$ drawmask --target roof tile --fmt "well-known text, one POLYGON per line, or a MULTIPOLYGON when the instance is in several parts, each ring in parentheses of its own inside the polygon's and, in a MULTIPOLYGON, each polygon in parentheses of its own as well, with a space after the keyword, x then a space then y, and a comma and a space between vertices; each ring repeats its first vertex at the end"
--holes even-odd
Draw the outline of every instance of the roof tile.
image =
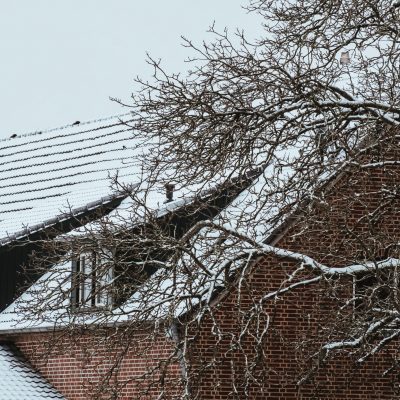
POLYGON ((54 388, 27 363, 24 360, 15 348, 7 344, 0 344, 0 400, 37 400, 66 399, 54 388))

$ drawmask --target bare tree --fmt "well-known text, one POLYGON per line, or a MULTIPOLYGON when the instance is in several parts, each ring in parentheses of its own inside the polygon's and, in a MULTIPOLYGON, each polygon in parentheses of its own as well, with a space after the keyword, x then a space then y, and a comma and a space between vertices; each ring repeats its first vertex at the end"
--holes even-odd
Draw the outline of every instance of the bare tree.
POLYGON ((142 137, 146 151, 134 162, 143 165, 143 180, 134 188, 126 188, 131 200, 129 214, 103 218, 82 228, 81 234, 46 242, 43 263, 62 265, 49 270, 42 282, 48 300, 44 304, 41 294, 20 305, 20 313, 43 317, 49 309, 64 326, 62 337, 84 325, 114 355, 100 372, 103 382, 96 381, 94 396, 114 398, 134 381, 142 397, 195 399, 211 398, 218 390, 229 398, 255 398, 276 381, 272 371, 291 371, 278 382, 308 388, 343 353, 347 360, 332 372, 339 375, 343 365, 356 365, 358 370, 373 357, 377 369, 386 376, 399 368, 394 344, 400 334, 399 260, 399 172, 400 76, 399 3, 386 0, 324 1, 252 0, 246 9, 263 17, 263 36, 252 43, 239 31, 234 38, 210 28, 216 39, 198 46, 185 38, 186 46, 193 51, 193 70, 185 75, 167 73, 158 61, 148 60, 155 70, 152 82, 139 80, 143 89, 132 97, 133 130, 142 137), (137 376, 118 378, 118 369, 129 350, 142 357, 166 333, 171 345, 161 351, 157 360, 137 376), (94 288, 80 269, 72 286, 64 283, 69 280, 71 259, 82 263, 81 254, 88 256, 101 283, 94 288), (299 363, 297 368, 277 367, 269 350, 273 345, 286 350, 299 363), (184 193, 184 197, 155 208, 147 201, 166 186, 170 201, 174 193, 184 193), (384 351, 389 351, 389 364, 375 358, 384 351), (297 315, 298 321, 279 319, 283 315, 297 315), (61 284, 50 287, 52 273, 61 284), (75 299, 75 307, 65 307, 70 298, 75 299), (91 287, 87 294, 81 294, 86 283, 91 287), (110 264, 115 275, 109 279, 110 264))

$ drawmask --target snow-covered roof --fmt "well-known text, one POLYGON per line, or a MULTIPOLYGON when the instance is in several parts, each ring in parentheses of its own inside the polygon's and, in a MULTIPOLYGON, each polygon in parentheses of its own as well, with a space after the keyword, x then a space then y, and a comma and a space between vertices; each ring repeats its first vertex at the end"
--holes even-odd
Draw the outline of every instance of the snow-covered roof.
MULTIPOLYGON (((208 274, 200 273, 189 285, 184 275, 179 285, 169 275, 169 269, 159 271, 155 274, 136 291, 121 310, 114 310, 109 316, 109 322, 121 321, 129 314, 134 315, 136 310, 142 311, 146 304, 150 304, 152 309, 149 313, 149 318, 161 318, 172 311, 177 316, 189 309, 201 299, 210 298, 217 287, 224 286, 222 262, 231 258, 239 251, 247 252, 252 246, 233 237, 226 237, 224 231, 211 226, 203 228, 191 241, 192 250, 195 255, 208 269, 208 274), (201 292, 200 296, 191 301, 186 293, 201 292), (147 293, 152 293, 152 299, 148 298, 147 293)), ((300 168, 293 168, 300 155, 300 143, 289 148, 283 147, 268 164, 264 166, 260 175, 252 177, 253 181, 224 209, 211 221, 215 224, 248 237, 255 242, 264 243, 269 236, 284 220, 286 215, 280 211, 285 202, 295 202, 295 195, 281 191, 287 183, 294 179, 300 168), (283 199, 280 193, 286 193, 283 199)), ((0 332, 14 332, 20 329, 47 329, 74 323, 85 323, 93 321, 91 316, 80 316, 69 312, 70 278, 70 265, 67 264, 54 267, 18 299, 0 314, 0 332), (39 312, 34 318, 29 317, 30 308, 25 306, 31 301, 31 296, 36 296, 36 301, 43 306, 43 313, 39 312), (46 295, 50 288, 51 296, 46 295)), ((160 215, 184 204, 198 188, 185 188, 187 193, 182 190, 175 202, 163 204, 158 192, 146 192, 146 204, 160 215)), ((128 196, 108 217, 118 225, 131 219, 131 200, 128 196)), ((308 190, 312 190, 337 171, 328 169, 322 176, 318 176, 308 190)), ((82 187, 77 184, 76 189, 77 198, 82 187)), ((76 230, 73 234, 85 232, 85 228, 76 230)), ((125 124, 116 123, 113 128, 120 126, 125 124)), ((182 260, 184 264, 191 260, 182 260)))
POLYGON ((41 400, 66 399, 54 388, 38 373, 28 364, 21 357, 12 347, 6 344, 0 344, 0 400, 41 400))
POLYGON ((13 135, 8 139, 0 140, 0 240, 2 244, 28 233, 27 229, 34 231, 66 218, 65 213, 78 214, 110 201, 117 196, 124 196, 112 185, 111 178, 117 174, 120 182, 126 184, 138 182, 140 171, 133 158, 140 152, 145 151, 144 145, 137 140, 129 123, 131 119, 130 113, 94 121, 75 123, 58 128, 35 132, 25 135, 13 135))

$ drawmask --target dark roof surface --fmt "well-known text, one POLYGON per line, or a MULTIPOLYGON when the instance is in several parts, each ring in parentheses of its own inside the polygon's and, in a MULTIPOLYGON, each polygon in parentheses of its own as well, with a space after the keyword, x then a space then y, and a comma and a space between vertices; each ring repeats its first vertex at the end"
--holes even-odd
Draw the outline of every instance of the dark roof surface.
POLYGON ((22 358, 14 348, 6 344, 0 344, 0 400, 41 400, 66 399, 28 364, 22 358))
POLYGON ((35 229, 73 210, 75 214, 87 208, 93 208, 108 202, 113 198, 121 195, 112 185, 110 177, 118 173, 119 179, 126 184, 137 181, 137 172, 133 159, 139 148, 143 152, 143 144, 137 143, 132 129, 129 125, 131 118, 129 113, 119 116, 83 123, 75 124, 14 137, 0 141, 0 239, 3 243, 29 229, 35 229))

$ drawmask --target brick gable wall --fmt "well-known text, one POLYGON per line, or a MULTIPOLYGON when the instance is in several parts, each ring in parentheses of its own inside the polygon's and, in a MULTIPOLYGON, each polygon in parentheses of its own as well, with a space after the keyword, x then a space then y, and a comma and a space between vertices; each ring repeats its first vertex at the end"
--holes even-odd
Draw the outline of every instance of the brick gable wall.
MULTIPOLYGON (((400 356, 397 342, 393 343, 376 356, 372 357, 362 364, 357 363, 357 349, 348 351, 341 355, 333 354, 327 361, 312 357, 328 339, 335 340, 341 330, 345 336, 350 325, 354 323, 352 306, 344 307, 344 299, 349 297, 353 289, 353 278, 336 278, 294 290, 264 303, 263 310, 250 324, 252 334, 240 335, 241 328, 249 323, 245 311, 258 304, 258 300, 266 293, 278 290, 288 275, 295 267, 294 263, 272 257, 265 257, 256 261, 247 277, 236 281, 234 290, 214 307, 213 320, 208 319, 202 323, 193 345, 192 363, 205 372, 193 383, 193 394, 204 400, 228 399, 274 399, 278 400, 299 399, 397 399, 400 395, 400 377, 397 368, 392 368, 400 356), (301 386, 296 385, 300 378, 313 368, 316 369, 301 386), (268 326, 266 334, 262 335, 263 326, 268 326)), ((352 264, 363 257, 370 259, 383 257, 387 246, 394 243, 400 235, 400 198, 387 200, 384 212, 375 214, 373 224, 369 216, 385 199, 385 195, 377 192, 384 187, 387 191, 395 190, 400 178, 400 170, 396 167, 357 171, 344 175, 323 204, 314 204, 275 245, 315 257, 320 262, 337 267, 352 264)), ((311 273, 306 272, 297 279, 315 276, 311 273)))

